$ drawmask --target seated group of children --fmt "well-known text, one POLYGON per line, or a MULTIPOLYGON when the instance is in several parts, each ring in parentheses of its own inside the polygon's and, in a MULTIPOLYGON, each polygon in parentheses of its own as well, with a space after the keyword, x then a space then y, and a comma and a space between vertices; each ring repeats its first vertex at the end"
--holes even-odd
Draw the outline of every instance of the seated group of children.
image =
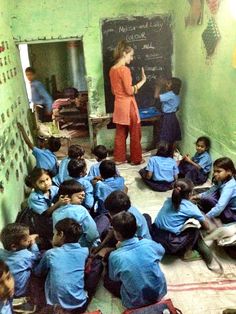
POLYGON ((27 144, 32 149, 37 161, 36 167, 27 178, 26 183, 33 188, 28 200, 30 217, 28 226, 20 223, 6 225, 1 232, 1 239, 4 249, 0 249, 0 281, 7 281, 5 290, 0 291, 0 305, 1 313, 11 313, 11 299, 29 295, 39 311, 43 305, 58 306, 69 313, 83 313, 95 292, 105 263, 104 286, 113 294, 121 298, 123 305, 127 308, 136 308, 154 303, 162 299, 167 293, 166 279, 158 265, 165 253, 176 255, 187 261, 202 258, 210 270, 219 271, 211 252, 202 239, 199 228, 184 228, 188 219, 195 218, 203 228, 209 231, 209 220, 219 216, 223 223, 236 222, 236 184, 234 176, 236 172, 233 162, 227 157, 217 159, 213 165, 214 185, 208 192, 193 196, 193 185, 206 180, 211 168, 211 160, 208 153, 209 144, 204 137, 197 139, 197 153, 192 160, 186 155, 178 167, 171 155, 169 145, 165 144, 159 146, 157 156, 151 157, 146 168, 139 172, 147 184, 158 186, 158 191, 164 191, 173 188, 172 196, 166 200, 153 223, 148 215, 142 215, 139 210, 131 205, 123 179, 118 172, 114 162, 106 159, 108 150, 100 144, 93 150, 98 162, 91 167, 87 176, 86 162, 83 157, 84 151, 80 145, 70 145, 67 158, 63 159, 59 166, 46 157, 48 149, 52 155, 54 150, 45 148, 35 149, 21 125, 18 125, 27 144), (35 299, 35 291, 44 295, 35 299), (178 180, 178 172, 183 177, 178 180), (43 161, 51 162, 50 166, 43 161), (12 278, 11 273, 14 277, 15 287, 12 278), (207 214, 201 212, 198 206, 207 214))

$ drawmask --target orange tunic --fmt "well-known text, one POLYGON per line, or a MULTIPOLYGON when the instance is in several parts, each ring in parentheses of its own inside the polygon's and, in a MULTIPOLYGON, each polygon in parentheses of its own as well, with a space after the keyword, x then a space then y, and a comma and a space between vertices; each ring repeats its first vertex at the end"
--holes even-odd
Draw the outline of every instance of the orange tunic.
POLYGON ((132 78, 130 69, 126 66, 121 66, 119 67, 111 67, 109 74, 111 83, 112 91, 115 96, 114 110, 113 117, 113 123, 124 125, 130 125, 130 107, 132 103, 133 103, 137 117, 137 121, 139 124, 140 120, 139 113, 136 101, 134 95, 132 84, 132 78))

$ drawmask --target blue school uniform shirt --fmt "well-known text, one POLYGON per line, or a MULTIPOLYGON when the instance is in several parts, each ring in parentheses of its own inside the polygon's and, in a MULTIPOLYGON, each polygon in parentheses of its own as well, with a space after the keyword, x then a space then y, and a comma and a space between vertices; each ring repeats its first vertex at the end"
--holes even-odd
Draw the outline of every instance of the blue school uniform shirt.
POLYGON ((15 297, 25 296, 27 291, 29 281, 31 273, 37 261, 40 257, 40 253, 38 248, 36 244, 33 244, 30 249, 25 249, 17 251, 9 251, 4 249, 0 249, 0 259, 4 261, 9 267, 10 271, 14 278, 15 284, 15 297))
POLYGON ((136 233, 137 237, 142 238, 151 239, 151 237, 147 223, 146 219, 145 218, 135 207, 131 206, 128 210, 128 212, 133 214, 135 216, 137 227, 137 231, 136 233))
POLYGON ((12 311, 12 305, 11 301, 7 300, 5 301, 1 301, 0 299, 0 314, 10 314, 14 313, 12 311))
POLYGON ((202 153, 201 154, 197 153, 192 157, 192 160, 199 165, 204 173, 206 174, 210 172, 212 165, 212 160, 210 154, 206 151, 202 153))
POLYGON ((99 167, 101 163, 101 162, 101 161, 94 164, 90 167, 90 169, 88 173, 88 177, 95 178, 93 177, 100 176, 100 172, 99 167))
MULTIPOLYGON (((101 161, 99 162, 98 162, 94 164, 91 166, 87 176, 90 178, 91 181, 94 177, 98 176, 101 176, 99 167, 102 161, 101 161)), ((119 175, 119 171, 116 166, 116 174, 119 175)))
POLYGON ((32 153, 36 159, 36 168, 41 168, 52 171, 54 175, 56 175, 58 170, 57 158, 55 154, 48 149, 41 149, 37 147, 33 147, 32 153))
POLYGON ((175 180, 174 176, 176 176, 179 172, 179 170, 176 162, 173 158, 169 157, 153 156, 154 157, 150 157, 150 158, 147 165, 146 170, 152 172, 152 180, 157 181, 163 181, 172 182, 175 180))
POLYGON ((172 113, 177 111, 180 103, 180 99, 179 95, 177 95, 172 91, 168 91, 168 92, 161 94, 160 95, 160 100, 162 104, 162 112, 165 113, 172 113))
POLYGON ((182 199, 179 209, 177 211, 173 206, 171 198, 167 198, 159 212, 154 222, 154 223, 159 229, 166 230, 173 233, 177 235, 180 234, 182 228, 185 222, 190 218, 194 218, 198 220, 200 222, 205 220, 205 219, 203 215, 200 211, 198 207, 190 201, 185 199, 182 199))
POLYGON ((32 98, 32 102, 35 104, 44 105, 47 109, 49 111, 53 110, 52 109, 53 100, 52 98, 47 91, 44 86, 41 82, 37 80, 32 80, 34 81, 30 82, 32 98))
POLYGON ((125 187, 124 178, 120 176, 115 176, 117 177, 113 177, 105 179, 102 181, 98 181, 95 186, 94 189, 94 193, 95 201, 97 201, 97 209, 98 213, 104 212, 105 210, 104 206, 103 204, 108 195, 114 191, 119 190, 124 191, 125 187))
POLYGON ((84 289, 84 278, 85 264, 89 254, 88 248, 82 248, 79 243, 66 243, 60 247, 54 248, 47 251, 34 271, 35 275, 42 275, 47 274, 45 285, 45 292, 47 304, 54 305, 59 303, 63 309, 74 309, 82 307, 86 302, 88 297, 87 293, 84 289))
POLYGON ((128 240, 122 241, 120 247, 111 253, 109 257, 109 276, 112 281, 121 281, 121 297, 123 305, 127 308, 131 308, 138 307, 153 303, 162 298, 167 293, 166 280, 159 266, 159 262, 164 254, 165 250, 161 245, 151 240, 146 239, 140 240, 133 238, 128 240))
POLYGON ((61 220, 65 218, 69 218, 73 219, 79 223, 82 227, 83 231, 83 234, 80 239, 79 242, 83 247, 88 247, 95 246, 99 243, 100 243, 99 235, 95 221, 93 219, 86 208, 85 208, 81 205, 69 204, 64 206, 63 206, 55 210, 52 215, 53 223, 53 227, 55 228, 56 223, 61 220))
POLYGON ((83 185, 85 192, 85 198, 83 202, 83 204, 86 208, 91 209, 93 207, 94 203, 94 192, 93 187, 88 177, 81 177, 77 178, 71 178, 78 182, 82 185, 83 185))
POLYGON ((58 186, 67 179, 69 175, 68 170, 68 164, 71 159, 72 158, 66 157, 60 162, 58 170, 58 174, 57 175, 53 177, 53 182, 58 186))
POLYGON ((222 184, 214 185, 211 189, 204 193, 200 194, 200 198, 211 194, 213 191, 218 190, 220 194, 220 196, 216 205, 205 215, 209 217, 209 218, 218 217, 223 211, 228 206, 231 210, 236 211, 236 180, 233 178, 228 181, 222 184))
POLYGON ((29 208, 31 208, 33 212, 40 215, 44 213, 49 207, 51 207, 55 198, 55 197, 58 193, 59 188, 56 186, 51 186, 50 191, 50 197, 40 191, 32 191, 28 199, 28 204, 29 208))

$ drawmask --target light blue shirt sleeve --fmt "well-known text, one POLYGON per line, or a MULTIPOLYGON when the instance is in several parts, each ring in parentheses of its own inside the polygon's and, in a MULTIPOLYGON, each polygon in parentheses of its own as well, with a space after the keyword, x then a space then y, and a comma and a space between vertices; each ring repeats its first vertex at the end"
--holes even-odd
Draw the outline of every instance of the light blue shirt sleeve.
POLYGON ((3 314, 13 314, 12 309, 12 305, 10 301, 8 300, 4 301, 0 300, 0 313, 3 314))
POLYGON ((148 161, 148 163, 146 167, 146 170, 152 172, 153 174, 154 170, 154 165, 153 160, 151 157, 148 161))
POLYGON ((210 156, 208 152, 205 152, 201 154, 200 155, 196 153, 193 157, 192 160, 199 165, 202 169, 204 173, 206 173, 210 172, 212 164, 212 161, 210 156))
MULTIPOLYGON (((95 221, 93 219, 89 213, 86 216, 86 217, 83 222, 83 230, 85 234, 85 238, 87 242, 87 245, 85 245, 89 247, 93 246, 96 246, 101 242, 99 236, 99 235, 95 221)), ((83 244, 82 242, 81 245, 83 244)))
POLYGON ((227 183, 222 189, 221 194, 220 192, 220 197, 217 203, 206 215, 206 216, 210 218, 217 217, 221 214, 228 204, 231 199, 234 195, 235 192, 231 185, 227 185, 227 183))
POLYGON ((86 208, 90 208, 89 209, 93 207, 94 203, 93 187, 91 183, 88 179, 82 178, 77 181, 80 183, 84 186, 85 192, 85 198, 83 202, 83 204, 86 208))
POLYGON ((31 192, 31 193, 28 200, 28 205, 30 209, 37 214, 41 215, 42 214, 50 207, 48 205, 43 198, 39 198, 35 192, 31 192))
POLYGON ((35 267, 33 271, 36 276, 46 275, 50 267, 49 266, 49 260, 50 254, 50 250, 48 250, 44 255, 37 266, 35 267))

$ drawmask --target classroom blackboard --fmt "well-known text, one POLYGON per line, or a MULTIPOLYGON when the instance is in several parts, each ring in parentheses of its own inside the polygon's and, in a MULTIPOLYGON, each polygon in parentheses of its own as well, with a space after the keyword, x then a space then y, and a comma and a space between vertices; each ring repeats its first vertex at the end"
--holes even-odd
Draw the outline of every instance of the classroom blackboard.
POLYGON ((101 24, 102 32, 103 67, 106 109, 108 113, 113 112, 114 106, 114 96, 112 95, 109 77, 109 73, 110 67, 114 64, 113 57, 113 52, 115 47, 120 40, 127 40, 134 49, 134 59, 130 66, 133 80, 133 84, 137 83, 141 78, 141 67, 143 66, 148 80, 135 97, 140 108, 145 107, 150 107, 153 103, 154 88, 156 80, 161 77, 170 77, 171 75, 172 64, 171 59, 173 51, 172 24, 170 15, 156 15, 154 16, 134 16, 125 18, 113 19, 104 19, 101 24))

